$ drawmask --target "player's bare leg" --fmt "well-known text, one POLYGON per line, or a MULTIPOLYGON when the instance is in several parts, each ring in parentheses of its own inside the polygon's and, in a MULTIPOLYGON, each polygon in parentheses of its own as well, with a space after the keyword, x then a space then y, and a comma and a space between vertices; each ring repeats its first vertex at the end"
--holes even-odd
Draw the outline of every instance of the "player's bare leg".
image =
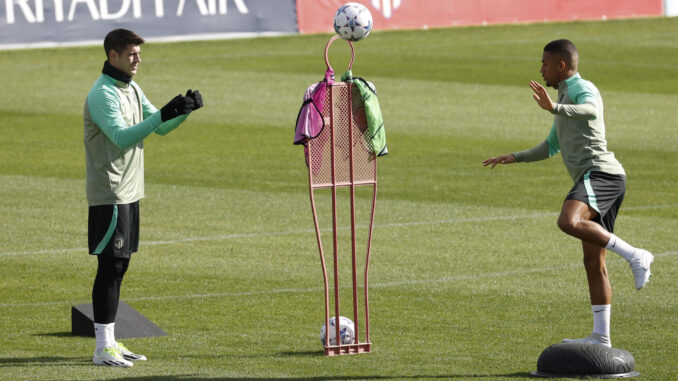
POLYGON ((605 262, 606 254, 606 248, 592 244, 582 240, 584 256, 584 263, 586 271, 589 288, 591 305, 607 305, 611 303, 612 293, 607 271, 605 262))
POLYGON ((653 255, 649 251, 642 249, 633 247, 615 235, 609 232, 599 224, 592 220, 599 215, 596 211, 583 202, 576 200, 566 200, 562 207, 558 222, 558 226, 566 233, 583 241, 606 248, 613 251, 626 259, 629 263, 634 277, 636 288, 639 290, 645 286, 651 275, 650 266, 654 259, 653 255))
POLYGON ((610 233, 605 230, 602 226, 592 220, 599 215, 596 211, 583 202, 576 200, 566 200, 563 205, 560 215, 557 222, 560 229, 566 233, 581 240, 605 248, 610 239, 610 233))
POLYGON ((605 263, 606 253, 605 247, 610 238, 608 232, 600 225, 592 221, 597 216, 597 212, 584 203, 576 200, 568 200, 564 203, 557 225, 566 233, 582 240, 582 244, 584 255, 584 263, 587 275, 594 323, 594 328, 592 334, 582 339, 565 339, 564 342, 582 342, 605 345, 611 347, 609 332, 611 297, 611 289, 605 263))

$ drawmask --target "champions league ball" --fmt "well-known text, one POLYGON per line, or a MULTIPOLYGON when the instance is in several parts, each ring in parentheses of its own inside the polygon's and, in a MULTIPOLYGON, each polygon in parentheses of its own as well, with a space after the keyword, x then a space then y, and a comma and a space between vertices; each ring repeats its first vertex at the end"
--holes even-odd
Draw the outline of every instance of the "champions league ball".
POLYGON ((362 4, 350 2, 340 7, 337 11, 334 18, 334 29, 339 36, 350 41, 358 41, 367 37, 372 29, 373 21, 370 11, 362 4))
MULTIPOLYGON (((341 344, 353 344, 355 339, 354 332, 354 323, 349 319, 340 315, 339 319, 340 323, 340 338, 341 344)), ((337 346, 336 333, 336 328, 335 317, 331 317, 329 321, 330 329, 329 333, 330 341, 331 346, 337 346)), ((320 337, 323 346, 326 346, 325 340, 326 336, 326 327, 324 323, 321 328, 320 337)))

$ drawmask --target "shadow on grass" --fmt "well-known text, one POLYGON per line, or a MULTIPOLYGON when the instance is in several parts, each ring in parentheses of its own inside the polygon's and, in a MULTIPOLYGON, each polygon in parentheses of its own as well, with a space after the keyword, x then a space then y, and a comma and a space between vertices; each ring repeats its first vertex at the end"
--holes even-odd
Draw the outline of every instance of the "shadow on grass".
POLYGON ((64 331, 62 332, 39 333, 33 336, 50 337, 57 337, 61 338, 70 337, 80 337, 78 336, 74 336, 72 332, 68 331, 64 331))
POLYGON ((299 357, 323 357, 325 353, 321 350, 315 350, 313 351, 284 351, 279 353, 281 354, 279 355, 288 357, 292 356, 299 357))
MULTIPOLYGON (((530 374, 526 372, 525 373, 517 372, 518 373, 495 374, 463 374, 441 375, 419 375, 397 376, 381 376, 383 375, 367 376, 362 375, 354 376, 328 376, 306 377, 207 377, 195 375, 168 375, 145 377, 117 378, 115 380, 142 381, 159 381, 163 380, 176 381, 201 381, 212 380, 235 381, 320 381, 343 380, 395 380, 399 379, 414 380, 432 380, 455 379, 485 379, 489 380, 519 378, 529 378, 530 374)), ((103 378, 101 381, 108 380, 103 378)))
POLYGON ((0 357, 0 368, 5 367, 22 367, 20 366, 29 367, 52 366, 60 366, 67 365, 71 366, 76 365, 92 365, 91 357, 76 357, 44 356, 42 357, 10 358, 4 358, 0 357))
MULTIPOLYGON (((213 380, 236 381, 320 381, 343 380, 393 380, 397 379, 414 380, 472 379, 483 379, 490 380, 515 378, 520 379, 532 377, 528 372, 516 372, 512 373, 490 374, 459 374, 437 375, 395 375, 391 376, 381 375, 361 375, 301 377, 209 377, 191 374, 183 375, 169 375, 126 377, 115 377, 114 380, 147 381, 202 381, 213 380)), ((63 357, 54 356, 50 357, 12 358, 0 358, 0 368, 7 367, 25 367, 70 366, 78 366, 89 367, 93 366, 90 357, 63 357)), ((317 351, 303 353, 303 355, 318 355, 317 351)), ((101 381, 112 379, 108 377, 101 379, 101 381)), ((299 355, 299 352, 290 352, 294 355, 299 355)))

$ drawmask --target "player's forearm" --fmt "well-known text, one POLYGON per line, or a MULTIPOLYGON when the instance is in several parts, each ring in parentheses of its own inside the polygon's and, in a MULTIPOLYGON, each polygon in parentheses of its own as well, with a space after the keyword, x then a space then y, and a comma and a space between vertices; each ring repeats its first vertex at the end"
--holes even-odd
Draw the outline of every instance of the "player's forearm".
POLYGON ((99 126, 102 130, 111 140, 115 144, 121 149, 124 150, 140 142, 162 124, 160 112, 157 112, 148 118, 137 124, 126 128, 119 126, 99 126))
POLYGON ((515 158, 515 162, 530 162, 542 160, 549 158, 549 151, 548 144, 545 140, 534 147, 530 149, 516 152, 512 153, 515 158))
POLYGON ((553 108, 552 113, 558 115, 575 119, 588 120, 595 120, 598 116, 598 107, 594 103, 572 104, 567 104, 553 103, 553 108))
POLYGON ((182 123, 185 121, 189 114, 185 114, 169 120, 161 124, 155 129, 155 133, 163 136, 167 134, 178 127, 182 123))

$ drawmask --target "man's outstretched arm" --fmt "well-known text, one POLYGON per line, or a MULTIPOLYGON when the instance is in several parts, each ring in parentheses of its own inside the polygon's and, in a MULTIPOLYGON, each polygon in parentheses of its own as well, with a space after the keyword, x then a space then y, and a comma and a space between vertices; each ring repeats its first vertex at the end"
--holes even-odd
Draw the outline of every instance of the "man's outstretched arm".
POLYGON ((496 165, 501 164, 510 164, 515 162, 515 156, 512 154, 507 154, 509 155, 504 155, 496 157, 492 157, 487 159, 482 162, 484 167, 485 166, 491 165, 491 169, 493 169, 496 165))

